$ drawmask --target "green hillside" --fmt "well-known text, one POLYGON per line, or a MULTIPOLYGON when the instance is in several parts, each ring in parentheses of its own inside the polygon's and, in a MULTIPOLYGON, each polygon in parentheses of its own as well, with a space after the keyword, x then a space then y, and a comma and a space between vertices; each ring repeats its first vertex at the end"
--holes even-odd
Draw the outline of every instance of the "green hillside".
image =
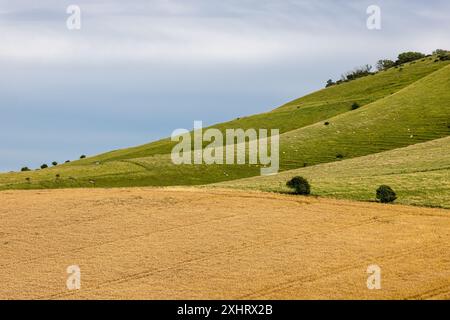
MULTIPOLYGON (((435 62, 435 57, 429 57, 419 61, 406 64, 399 68, 394 68, 350 82, 324 89, 318 91, 288 103, 269 112, 245 117, 212 126, 221 130, 232 128, 240 128, 244 129, 253 128, 277 128, 283 133, 304 127, 349 111, 354 101, 362 106, 391 95, 449 64, 450 62, 446 61, 435 62)), ((129 159, 145 157, 151 155, 170 153, 174 144, 168 138, 159 141, 132 148, 114 151, 85 160, 84 163, 93 163, 99 161, 129 159)))
POLYGON ((312 186, 312 193, 317 195, 358 200, 374 200, 376 187, 386 184, 394 188, 398 195, 398 203, 450 208, 450 137, 443 138, 398 149, 337 162, 322 164, 310 167, 286 171, 274 176, 261 176, 215 184, 218 187, 227 187, 241 189, 250 189, 281 192, 291 192, 285 185, 290 178, 299 175, 308 179, 312 186))
MULTIPOLYGON (((443 137, 450 135, 450 61, 436 62, 434 56, 418 61, 316 92, 282 106, 270 112, 238 119, 213 126, 222 130, 229 128, 280 128, 280 158, 281 170, 288 170, 381 152, 443 137), (354 101, 363 107, 356 110, 350 110, 354 101)), ((147 186, 180 185, 197 185, 256 176, 260 174, 259 166, 241 165, 187 165, 177 166, 172 164, 169 154, 174 144, 169 138, 137 147, 115 151, 47 169, 27 172, 0 174, 0 189, 88 187, 147 186)))

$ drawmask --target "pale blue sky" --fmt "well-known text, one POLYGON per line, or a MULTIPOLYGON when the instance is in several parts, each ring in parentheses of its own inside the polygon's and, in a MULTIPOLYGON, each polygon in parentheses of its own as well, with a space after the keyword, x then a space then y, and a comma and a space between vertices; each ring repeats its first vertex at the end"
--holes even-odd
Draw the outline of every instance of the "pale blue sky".
POLYGON ((0 1, 0 171, 17 170, 24 166, 35 168, 41 164, 78 158, 82 154, 91 155, 110 150, 144 143, 169 135, 175 128, 191 128, 195 119, 209 124, 268 110, 306 93, 322 88, 328 78, 338 78, 340 74, 356 66, 368 63, 373 64, 380 58, 394 58, 399 52, 412 50, 429 53, 436 48, 450 48, 450 1, 386 1, 206 0, 103 1, 95 0, 0 1), (372 32, 366 28, 366 8, 373 3, 382 8, 382 30, 372 32), (79 5, 82 11, 81 31, 69 31, 66 27, 66 7, 71 4, 79 5))

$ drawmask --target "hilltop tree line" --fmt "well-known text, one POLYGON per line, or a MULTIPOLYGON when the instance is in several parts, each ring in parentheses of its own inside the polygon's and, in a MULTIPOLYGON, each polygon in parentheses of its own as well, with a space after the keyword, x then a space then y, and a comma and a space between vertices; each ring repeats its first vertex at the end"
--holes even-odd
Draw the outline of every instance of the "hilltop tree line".
MULTIPOLYGON (((32 170, 28 167, 26 166, 21 168, 21 172, 25 172, 30 171, 32 170)), ((45 164, 45 163, 40 166, 40 169, 46 169, 49 167, 47 164, 45 164)), ((58 162, 57 161, 53 161, 52 164, 53 166, 57 166, 58 164, 58 162)), ((86 157, 86 155, 82 155, 81 154, 80 159, 85 159, 86 157)), ((65 163, 69 163, 70 161, 71 160, 66 160, 65 163)), ((39 169, 35 169, 38 170, 40 170, 39 169)))
MULTIPOLYGON (((378 60, 376 64, 376 71, 372 72, 373 66, 368 64, 363 66, 357 67, 353 70, 346 73, 342 75, 340 80, 336 81, 336 82, 330 79, 326 82, 326 87, 328 87, 357 79, 369 75, 374 74, 381 71, 385 71, 389 69, 394 67, 398 67, 406 63, 411 62, 431 56, 418 52, 406 52, 399 54, 396 61, 385 59, 378 60)), ((450 60, 450 51, 441 49, 438 49, 431 54, 436 56, 436 61, 443 61, 450 60)))

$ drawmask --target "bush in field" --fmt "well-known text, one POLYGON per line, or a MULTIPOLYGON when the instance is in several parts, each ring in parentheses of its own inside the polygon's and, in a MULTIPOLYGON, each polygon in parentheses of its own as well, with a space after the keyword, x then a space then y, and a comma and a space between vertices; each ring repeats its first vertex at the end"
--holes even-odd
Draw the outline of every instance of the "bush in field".
POLYGON ((81 154, 80 159, 85 159, 86 157, 86 155, 82 155, 81 154))
POLYGON ((58 164, 58 162, 54 161, 52 163, 53 166, 57 166, 58 164))
POLYGON ((48 168, 48 165, 47 164, 43 164, 39 167, 42 169, 44 169, 48 168))
POLYGON ((295 194, 304 195, 309 195, 310 193, 310 185, 306 179, 300 176, 296 176, 287 182, 286 184, 289 188, 294 189, 295 194))
POLYGON ((426 56, 422 53, 418 52, 406 52, 399 54, 398 58, 396 62, 397 65, 400 65, 404 63, 410 62, 424 58, 426 56))
POLYGON ((376 199, 380 201, 382 203, 390 203, 396 200, 397 198, 396 194, 392 188, 386 185, 381 185, 376 191, 376 199))
POLYGON ((22 167, 21 170, 22 172, 29 171, 31 170, 27 167, 22 167))
POLYGON ((352 71, 345 73, 347 74, 342 75, 341 80, 346 81, 350 81, 366 76, 371 74, 372 65, 366 65, 364 66, 358 67, 356 68, 352 71))

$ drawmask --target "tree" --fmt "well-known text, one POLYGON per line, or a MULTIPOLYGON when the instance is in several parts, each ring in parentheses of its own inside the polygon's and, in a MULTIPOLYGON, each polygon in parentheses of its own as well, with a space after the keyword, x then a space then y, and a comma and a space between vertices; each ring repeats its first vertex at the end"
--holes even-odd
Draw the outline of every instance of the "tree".
POLYGON ((82 155, 81 154, 80 159, 85 159, 86 157, 86 155, 82 155))
POLYGON ((328 87, 332 86, 336 84, 332 79, 329 79, 326 84, 326 87, 328 87))
POLYGON ((404 63, 411 62, 416 60, 421 59, 425 57, 425 54, 418 52, 405 52, 400 54, 399 54, 396 64, 399 65, 404 63))
POLYGON ((39 167, 42 169, 44 169, 48 168, 48 165, 47 164, 43 164, 39 167))
POLYGON ((357 102, 354 102, 351 107, 351 110, 355 110, 361 107, 360 106, 357 102))
POLYGON ((57 166, 58 164, 58 162, 54 161, 52 163, 53 166, 57 166))
POLYGON ((31 170, 27 167, 22 167, 21 170, 22 172, 29 171, 31 170))
POLYGON ((376 199, 377 199, 382 203, 390 203, 396 200, 397 198, 396 194, 392 188, 386 185, 381 185, 376 191, 376 199))
POLYGON ((310 193, 310 186, 307 180, 304 178, 300 176, 296 176, 287 182, 286 185, 290 188, 294 189, 296 194, 303 195, 309 195, 310 193))
POLYGON ((376 65, 377 70, 379 71, 383 71, 388 69, 394 66, 395 66, 395 62, 391 60, 385 59, 381 60, 379 60, 376 65))
POLYGON ((441 49, 435 49, 437 50, 433 51, 433 55, 445 55, 450 54, 450 51, 441 49))
POLYGON ((342 80, 347 81, 355 80, 355 79, 363 77, 368 75, 372 73, 371 72, 372 66, 367 64, 368 65, 361 66, 356 68, 352 71, 347 72, 346 74, 342 75, 342 80))

